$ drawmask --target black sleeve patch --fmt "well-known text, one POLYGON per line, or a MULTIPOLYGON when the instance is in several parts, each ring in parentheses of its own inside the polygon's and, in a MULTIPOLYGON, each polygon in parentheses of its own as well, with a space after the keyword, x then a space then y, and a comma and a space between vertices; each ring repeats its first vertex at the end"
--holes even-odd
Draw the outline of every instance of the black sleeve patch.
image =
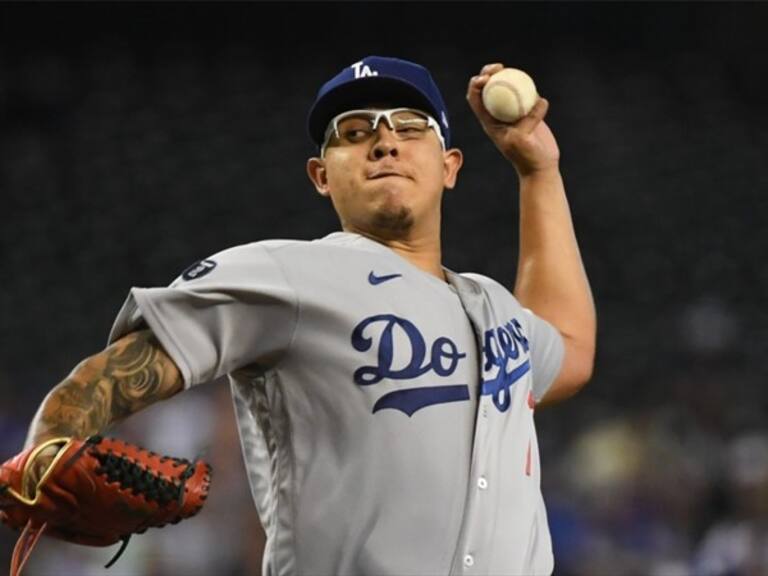
POLYGON ((196 262, 187 268, 182 274, 182 278, 188 281, 200 278, 210 273, 217 266, 216 262, 210 259, 205 259, 196 262))

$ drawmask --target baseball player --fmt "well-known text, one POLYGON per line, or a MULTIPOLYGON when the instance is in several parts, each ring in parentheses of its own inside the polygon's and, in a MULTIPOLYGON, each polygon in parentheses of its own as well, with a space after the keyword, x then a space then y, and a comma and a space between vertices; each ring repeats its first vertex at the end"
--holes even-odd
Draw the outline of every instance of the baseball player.
MULTIPOLYGON (((451 130, 441 93, 426 68, 405 60, 372 56, 349 65, 320 88, 308 118, 308 131, 319 152, 307 162, 307 173, 318 193, 332 201, 342 229, 316 241, 262 241, 227 249, 193 264, 167 287, 132 289, 112 328, 107 349, 85 360, 45 398, 30 428, 28 448, 55 436, 86 437, 157 401, 224 375, 229 377, 250 486, 267 538, 262 572, 270 575, 551 574, 554 559, 542 496, 534 408, 573 395, 591 376, 595 345, 595 311, 565 197, 556 141, 543 119, 549 104, 540 98, 530 114, 512 125, 493 120, 482 104, 481 89, 502 64, 489 64, 468 82, 467 99, 486 133, 518 172, 520 188, 520 252, 515 292, 479 274, 459 274, 442 266, 440 235, 441 200, 444 189, 455 187, 463 153, 451 145, 451 130)), ((37 458, 41 475, 55 452, 55 446, 37 458)))

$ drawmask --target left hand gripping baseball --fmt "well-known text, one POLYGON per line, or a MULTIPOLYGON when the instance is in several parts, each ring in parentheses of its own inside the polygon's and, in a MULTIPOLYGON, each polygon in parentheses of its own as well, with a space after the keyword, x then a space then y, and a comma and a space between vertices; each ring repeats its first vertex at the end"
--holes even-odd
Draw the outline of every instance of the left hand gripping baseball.
POLYGON ((555 137, 544 121, 550 102, 540 97, 529 114, 514 123, 506 123, 496 119, 490 114, 483 104, 482 93, 484 87, 492 75, 505 67, 500 63, 493 63, 483 67, 478 75, 471 78, 469 82, 466 97, 469 104, 485 131, 500 151, 514 166, 521 176, 558 169, 560 154, 555 137))

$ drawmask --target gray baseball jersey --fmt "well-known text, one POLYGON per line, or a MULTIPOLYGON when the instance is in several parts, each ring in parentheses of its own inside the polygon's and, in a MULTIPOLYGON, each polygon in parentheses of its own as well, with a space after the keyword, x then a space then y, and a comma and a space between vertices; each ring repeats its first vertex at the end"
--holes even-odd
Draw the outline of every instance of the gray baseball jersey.
POLYGON ((521 307, 508 290, 485 276, 446 272, 448 283, 424 272, 388 248, 360 235, 338 232, 316 241, 264 241, 228 249, 189 268, 167 288, 133 288, 110 333, 110 342, 146 323, 179 367, 187 387, 229 375, 246 466, 254 500, 267 535, 264 569, 265 575, 549 574, 554 566, 540 482, 539 461, 533 414, 534 398, 541 398, 558 372, 564 351, 561 337, 551 325, 521 307))

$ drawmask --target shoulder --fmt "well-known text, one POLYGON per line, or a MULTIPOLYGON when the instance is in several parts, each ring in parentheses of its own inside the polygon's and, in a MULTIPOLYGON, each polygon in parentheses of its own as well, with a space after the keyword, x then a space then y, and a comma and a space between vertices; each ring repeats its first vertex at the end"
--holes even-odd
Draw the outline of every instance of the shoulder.
POLYGON ((327 253, 356 251, 371 252, 370 241, 353 234, 336 232, 315 240, 277 239, 263 240, 231 247, 214 254, 211 258, 237 259, 253 257, 253 255, 266 253, 277 259, 284 259, 305 254, 317 256, 322 253, 327 253))
POLYGON ((287 246, 301 242, 290 240, 268 240, 255 242, 229 247, 208 255, 190 264, 177 276, 172 285, 186 284, 193 281, 196 286, 201 286, 223 281, 253 277, 261 277, 264 271, 276 268, 276 262, 272 255, 273 252, 287 246))
POLYGON ((497 312, 503 311, 511 314, 525 325, 537 318, 536 314, 531 310, 525 307, 519 302, 510 289, 492 278, 476 273, 462 273, 458 275, 461 281, 468 282, 482 290, 489 298, 491 304, 497 312))
POLYGON ((324 237, 312 240, 287 240, 281 239, 260 241, 232 248, 222 252, 221 256, 227 259, 236 258, 241 259, 266 258, 286 270, 291 270, 304 274, 320 270, 337 269, 348 269, 358 263, 368 263, 381 257, 391 256, 392 252, 387 248, 363 237, 348 233, 333 233, 324 237))
POLYGON ((476 273, 460 273, 458 275, 461 280, 468 281, 477 286, 490 295, 495 297, 510 298, 516 303, 518 303, 511 291, 506 287, 497 281, 487 276, 476 273))
POLYGON ((180 275, 179 279, 190 280, 205 276, 216 270, 217 275, 222 273, 222 269, 239 270, 243 273, 255 269, 274 268, 289 271, 309 273, 319 268, 326 270, 330 267, 347 267, 355 261, 369 261, 375 253, 385 253, 389 250, 354 234, 342 233, 333 233, 324 237, 313 240, 279 239, 262 240, 229 247, 212 254, 189 265, 180 275))

